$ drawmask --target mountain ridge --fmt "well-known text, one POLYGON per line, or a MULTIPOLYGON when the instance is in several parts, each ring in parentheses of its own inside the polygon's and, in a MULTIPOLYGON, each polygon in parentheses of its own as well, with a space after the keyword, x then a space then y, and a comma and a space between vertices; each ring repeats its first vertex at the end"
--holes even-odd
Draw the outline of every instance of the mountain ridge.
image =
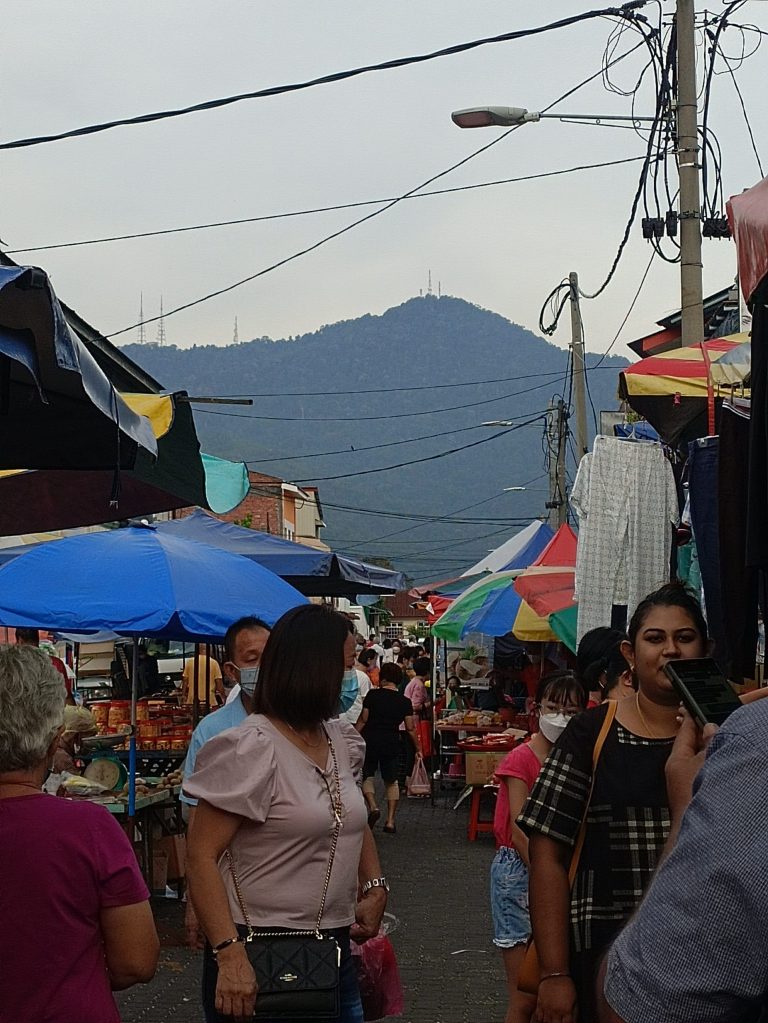
MULTIPOLYGON (((254 469, 295 481, 318 482, 328 525, 327 542, 360 556, 388 557, 412 576, 449 575, 454 567, 471 564, 497 543, 519 528, 512 520, 527 520, 543 513, 547 484, 533 478, 543 473, 542 422, 494 438, 496 431, 480 424, 500 419, 525 420, 543 416, 548 402, 566 388, 567 351, 496 313, 453 296, 417 296, 384 312, 322 326, 308 334, 284 339, 259 338, 228 345, 167 346, 128 344, 122 349, 170 389, 185 389, 195 395, 255 395, 253 408, 196 407, 196 423, 205 451, 249 462, 254 469), (478 532, 479 525, 442 522, 424 525, 400 515, 450 515, 477 496, 478 519, 494 520, 499 538, 478 532), (387 472, 359 475, 363 470, 429 459, 387 472), (523 493, 501 494, 504 486, 521 486, 532 480, 538 485, 523 493), (338 504, 383 513, 374 515, 339 510, 338 504)), ((595 411, 617 407, 616 374, 627 360, 609 355, 588 377, 595 411)))

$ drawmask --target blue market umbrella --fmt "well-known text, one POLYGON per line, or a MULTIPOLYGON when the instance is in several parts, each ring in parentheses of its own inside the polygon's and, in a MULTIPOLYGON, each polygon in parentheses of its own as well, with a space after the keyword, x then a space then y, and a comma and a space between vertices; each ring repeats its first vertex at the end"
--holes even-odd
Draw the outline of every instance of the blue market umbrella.
MULTIPOLYGON (((37 627, 59 632, 86 633, 108 630, 122 635, 199 640, 222 637, 231 623, 247 614, 257 616, 271 625, 289 609, 308 602, 298 591, 268 570, 246 559, 206 545, 162 533, 150 526, 131 527, 76 536, 38 546, 0 567, 0 621, 3 625, 37 627)), ((135 734, 130 739, 129 816, 135 812, 135 734)), ((138 659, 135 655, 131 722, 135 733, 137 695, 135 668, 138 659)))
POLYGON ((207 545, 163 533, 150 526, 133 526, 121 529, 89 533, 43 544, 17 557, 0 568, 0 623, 7 625, 38 627, 63 632, 91 632, 108 630, 125 635, 200 640, 222 637, 231 623, 244 615, 255 615, 271 625, 286 611, 307 601, 305 597, 278 576, 254 562, 207 545))

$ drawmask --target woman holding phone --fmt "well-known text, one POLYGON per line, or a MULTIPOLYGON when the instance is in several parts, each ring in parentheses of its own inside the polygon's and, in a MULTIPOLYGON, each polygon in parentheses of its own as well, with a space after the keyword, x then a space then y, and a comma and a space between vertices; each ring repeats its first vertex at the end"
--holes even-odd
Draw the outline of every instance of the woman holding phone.
POLYGON ((544 765, 518 823, 529 836, 531 919, 541 970, 536 1018, 545 1023, 572 1023, 576 1012, 583 1023, 596 1021, 594 995, 597 967, 604 951, 636 907, 651 878, 671 827, 664 769, 678 728, 679 699, 664 669, 668 661, 709 656, 708 630, 698 600, 681 584, 669 584, 649 595, 635 610, 622 651, 632 671, 636 689, 634 696, 584 712, 570 723, 544 765), (573 887, 569 892, 568 867, 586 813, 585 838, 573 887), (607 714, 616 713, 599 757, 590 801, 595 743, 607 714))

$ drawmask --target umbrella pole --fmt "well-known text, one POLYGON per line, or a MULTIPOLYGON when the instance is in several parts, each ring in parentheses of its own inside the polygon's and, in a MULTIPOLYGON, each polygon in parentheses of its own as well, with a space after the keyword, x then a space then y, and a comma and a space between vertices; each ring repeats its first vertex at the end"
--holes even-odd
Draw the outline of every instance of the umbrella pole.
POLYGON ((137 714, 138 676, 138 640, 135 636, 133 640, 131 682, 131 728, 129 742, 129 769, 128 814, 130 820, 131 836, 133 831, 136 799, 136 736, 137 714))

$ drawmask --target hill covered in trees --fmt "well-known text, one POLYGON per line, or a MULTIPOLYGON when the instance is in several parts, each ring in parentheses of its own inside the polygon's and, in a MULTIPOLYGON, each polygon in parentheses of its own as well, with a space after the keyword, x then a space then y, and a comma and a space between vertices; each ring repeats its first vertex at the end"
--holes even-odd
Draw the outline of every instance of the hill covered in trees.
MULTIPOLYGON (((317 482, 325 513, 327 543, 362 556, 389 558, 416 579, 456 574, 519 528, 515 523, 543 514, 547 485, 542 447, 543 415, 550 400, 568 390, 566 351, 494 313, 455 297, 429 295, 412 299, 382 314, 336 323, 300 337, 278 340, 263 338, 222 346, 127 345, 124 351, 170 389, 185 389, 196 395, 253 395, 253 407, 199 406, 196 420, 205 451, 248 462, 252 468, 293 481, 317 482), (515 425, 535 421, 512 431, 480 424, 497 420, 515 420, 515 425), (412 463, 381 473, 365 473, 366 469, 412 463), (447 517, 432 524, 404 516, 447 517), (504 487, 525 486, 527 491, 502 493, 504 487)), ((626 360, 610 356, 588 376, 595 411, 616 408, 617 373, 626 360)))

